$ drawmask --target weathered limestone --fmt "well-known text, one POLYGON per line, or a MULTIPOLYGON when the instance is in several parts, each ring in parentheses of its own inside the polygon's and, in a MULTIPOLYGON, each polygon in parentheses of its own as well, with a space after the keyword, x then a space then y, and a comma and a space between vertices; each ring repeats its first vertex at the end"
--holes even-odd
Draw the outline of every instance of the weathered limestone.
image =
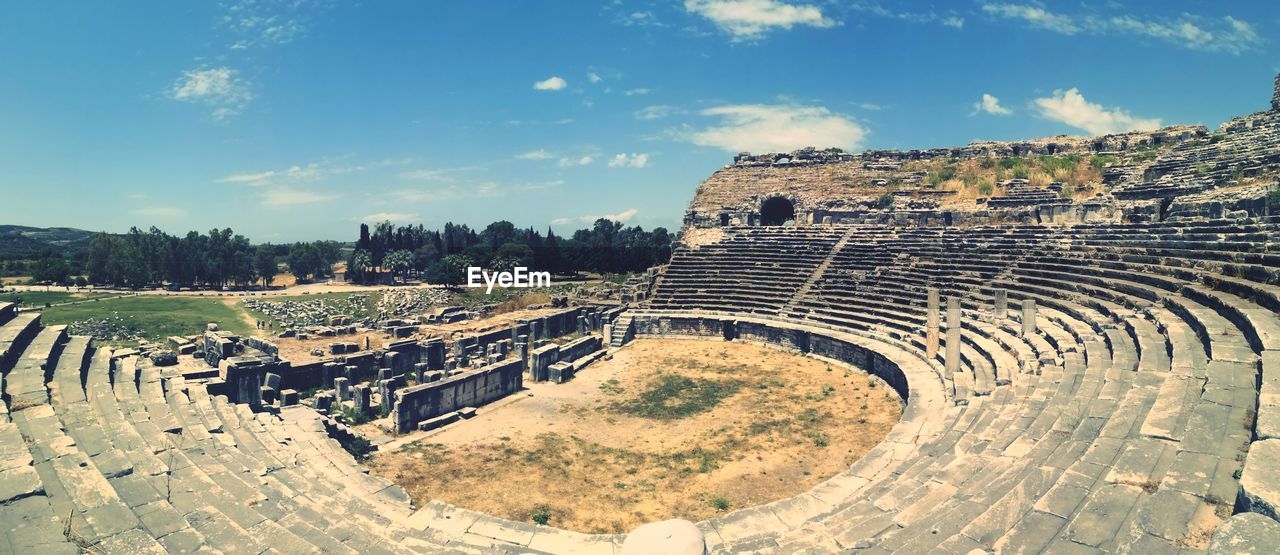
POLYGON ((954 295, 947 298, 947 327, 946 350, 944 358, 944 366, 947 377, 951 377, 960 370, 961 356, 961 310, 960 299, 954 295))
POLYGON ((1007 291, 1004 289, 997 289, 993 291, 993 317, 998 320, 1006 319, 1008 315, 1007 304, 1007 291))
POLYGON ((1275 83, 1273 95, 1271 102, 1271 106, 1273 111, 1280 111, 1280 74, 1278 74, 1275 79, 1275 83))
POLYGON ((350 381, 344 377, 334 378, 334 392, 336 397, 339 402, 351 400, 352 398, 352 394, 350 388, 350 381))
POLYGON ((354 394, 354 410, 358 413, 362 414, 368 412, 371 407, 371 388, 367 385, 361 384, 355 387, 354 394))
POLYGON ((380 408, 390 411, 394 404, 395 380, 389 379, 382 379, 377 382, 379 392, 380 404, 380 408))
POLYGON ((418 423, 466 407, 481 406, 520 390, 523 386, 523 365, 519 359, 509 359, 500 362, 440 379, 433 380, 436 376, 428 376, 428 382, 398 390, 393 394, 392 416, 396 433, 406 433, 417 428, 418 423))
POLYGON ((440 370, 445 368, 445 349, 444 340, 437 338, 433 338, 426 341, 422 344, 424 361, 428 365, 426 369, 433 370, 440 370))
POLYGON ((1032 299, 1024 299, 1022 302, 1022 331, 1024 338, 1034 335, 1037 330, 1037 319, 1036 302, 1032 299))
POLYGON ((1245 510, 1262 514, 1274 519, 1280 520, 1280 439, 1270 439, 1254 442, 1250 445, 1243 472, 1240 479, 1240 500, 1245 510))
POLYGON ((574 375, 574 366, 570 363, 566 361, 559 361, 548 366, 548 379, 555 383, 563 383, 572 379, 574 375))
POLYGON ((1220 555, 1251 553, 1261 554, 1273 553, 1280 544, 1280 522, 1256 513, 1246 512, 1232 516, 1215 531, 1208 549, 1209 554, 1220 555))
POLYGON ((540 382, 548 380, 548 367, 559 360, 559 356, 560 346, 552 344, 537 348, 531 352, 530 357, 529 369, 532 381, 536 382, 540 382))
POLYGON ((316 395, 314 401, 316 409, 322 411, 328 411, 332 408, 334 401, 334 395, 330 392, 323 392, 316 395))
POLYGON ((704 555, 707 551, 704 533, 694 524, 686 520, 673 519, 642 525, 628 534, 622 544, 620 552, 623 555, 647 555, 660 553, 667 555, 704 555))
POLYGON ((939 289, 929 287, 927 301, 926 340, 925 357, 931 359, 936 357, 939 346, 939 324, 940 317, 939 313, 940 305, 939 289))

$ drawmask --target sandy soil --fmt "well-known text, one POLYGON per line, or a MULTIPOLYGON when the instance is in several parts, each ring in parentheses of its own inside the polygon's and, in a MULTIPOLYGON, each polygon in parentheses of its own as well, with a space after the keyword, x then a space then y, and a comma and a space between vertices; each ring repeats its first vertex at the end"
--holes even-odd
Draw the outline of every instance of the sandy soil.
POLYGON ((451 337, 456 334, 461 335, 482 333, 502 327, 508 327, 522 319, 530 319, 559 312, 565 309, 557 308, 545 308, 541 309, 523 309, 515 311, 496 314, 475 320, 466 320, 447 324, 435 325, 421 325, 417 336, 424 337, 451 337))
POLYGON ((275 338, 269 339, 279 347, 279 358, 290 361, 295 365, 307 364, 314 361, 335 356, 328 353, 328 345, 335 342, 356 343, 363 352, 366 337, 369 341, 370 349, 380 349, 388 339, 388 335, 380 331, 368 331, 360 333, 325 337, 320 336, 302 340, 295 338, 275 338), (317 357, 311 354, 312 349, 319 349, 324 351, 324 355, 317 357))
POLYGON ((405 446, 376 455, 370 463, 374 472, 403 485, 420 505, 431 498, 515 520, 528 521, 541 514, 553 526, 593 533, 622 533, 646 522, 675 517, 699 521, 719 513, 797 495, 848 467, 884 437, 901 416, 900 399, 883 383, 856 370, 752 344, 680 340, 639 340, 585 370, 568 384, 531 384, 518 401, 506 403, 405 446))

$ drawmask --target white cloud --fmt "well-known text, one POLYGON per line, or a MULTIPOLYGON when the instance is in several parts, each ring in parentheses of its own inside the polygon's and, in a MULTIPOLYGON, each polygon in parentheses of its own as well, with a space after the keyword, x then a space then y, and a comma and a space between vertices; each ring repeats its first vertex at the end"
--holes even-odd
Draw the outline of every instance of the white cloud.
POLYGON ((963 29, 965 20, 952 12, 945 15, 940 15, 932 10, 923 12, 895 11, 887 8, 876 2, 859 0, 848 4, 847 7, 852 10, 882 17, 900 20, 906 22, 919 24, 936 23, 957 29, 963 29))
POLYGON ((188 213, 186 209, 180 207, 162 206, 150 206, 133 209, 131 213, 142 216, 164 218, 173 218, 186 216, 188 213))
POLYGON ((452 181, 452 172, 447 170, 431 169, 420 169, 398 173, 397 177, 408 180, 437 181, 452 181))
POLYGON ((1010 19, 1020 19, 1035 27, 1049 30, 1068 35, 1075 34, 1081 30, 1071 17, 1050 12, 1038 6, 1028 5, 997 3, 987 3, 982 6, 983 11, 994 16, 1010 19))
POLYGON ((234 174, 217 180, 219 182, 245 183, 253 185, 261 183, 276 175, 276 171, 266 171, 262 172, 234 174))
POLYGON ((263 192, 261 197, 264 205, 270 207, 280 207, 328 202, 337 199, 340 195, 305 190, 287 186, 269 188, 263 192))
POLYGON ((526 152, 516 155, 516 158, 522 160, 542 160, 551 158, 553 155, 544 149, 538 149, 536 150, 526 152))
POLYGON ((249 85, 241 78, 236 70, 224 67, 184 71, 182 76, 173 83, 168 92, 170 98, 180 101, 204 105, 213 109, 212 114, 215 119, 221 120, 240 113, 253 98, 249 85))
POLYGON ((629 155, 626 153, 619 153, 608 162, 608 166, 612 168, 643 168, 647 166, 648 158, 648 154, 638 153, 632 153, 629 155))
POLYGON ((983 12, 999 18, 1022 20, 1032 27, 1067 35, 1086 33, 1101 35, 1106 34, 1157 39, 1188 49, 1236 54, 1257 48, 1263 42, 1251 23, 1227 15, 1219 20, 1184 14, 1175 19, 1146 19, 1127 14, 1104 16, 1092 14, 1074 15, 1050 12, 1037 4, 987 3, 982 6, 983 12))
POLYGON ((567 157, 560 158, 557 164, 558 166, 562 167, 585 166, 591 164, 594 160, 593 156, 585 155, 577 158, 567 157))
POLYGON ((1001 105, 998 97, 984 93, 981 100, 974 103, 972 115, 982 112, 995 115, 1008 115, 1013 114, 1011 110, 1001 105))
POLYGON ((254 186, 260 186, 281 183, 297 183, 324 180, 332 177, 386 167, 404 165, 412 162, 412 159, 389 159, 353 164, 335 164, 333 159, 325 159, 320 162, 313 162, 303 165, 293 165, 281 170, 271 170, 256 172, 243 172, 226 176, 215 181, 226 183, 238 183, 254 186))
POLYGON ((557 188, 563 185, 566 182, 563 180, 547 180, 549 181, 528 182, 518 183, 512 188, 517 191, 545 191, 557 188))
POLYGON ((546 91, 556 91, 561 90, 567 87, 567 82, 562 78, 555 75, 544 80, 536 82, 532 85, 535 90, 546 91))
MULTIPOLYGON (((613 19, 615 23, 625 26, 650 27, 666 27, 667 25, 658 19, 652 12, 646 11, 617 11, 613 19)), ((613 7, 620 7, 622 2, 616 2, 613 7)), ((604 9, 609 11, 610 7, 607 4, 604 9)))
POLYGON ((397 213, 381 212, 379 213, 370 214, 358 219, 358 221, 369 223, 375 223, 387 221, 394 222, 400 222, 412 220, 416 220, 419 216, 418 214, 404 213, 397 213))
POLYGON ((1188 18, 1170 22, 1145 21, 1128 15, 1110 18, 1106 23, 1118 32, 1164 40, 1193 50, 1221 51, 1237 54, 1257 46, 1262 42, 1253 26, 1247 22, 1228 16, 1224 18, 1224 25, 1215 31, 1205 28, 1209 24, 1202 21, 1200 25, 1188 18))
POLYGON ((652 89, 646 88, 635 88, 624 91, 624 96, 637 96, 650 94, 652 91, 652 89))
POLYGON ((823 107, 795 105, 770 105, 752 104, 722 106, 701 111, 703 115, 719 117, 723 123, 697 131, 676 131, 677 136, 694 144, 717 147, 730 152, 750 151, 755 152, 787 152, 808 146, 821 148, 838 147, 853 150, 859 148, 868 131, 849 116, 833 113, 823 107))
POLYGON ((788 30, 799 25, 821 28, 828 28, 836 25, 835 21, 823 15, 819 7, 812 5, 794 5, 774 0, 685 0, 684 5, 688 12, 707 18, 722 30, 730 34, 734 42, 748 41, 758 39, 776 28, 788 30))
POLYGON ((575 218, 563 217, 553 219, 550 223, 554 225, 566 225, 576 221, 586 224, 590 224, 599 219, 605 219, 623 223, 628 221, 638 214, 638 209, 632 208, 616 214, 596 215, 586 215, 575 218))
POLYGON ((433 188, 414 188, 391 191, 389 194, 402 202, 417 203, 436 201, 445 201, 472 198, 491 198, 505 195, 506 191, 496 183, 491 181, 449 183, 433 188))
POLYGON ((590 83, 598 83, 602 81, 602 77, 598 74, 594 72, 588 72, 588 79, 590 83))
POLYGON ((1087 101, 1075 87, 1066 91, 1056 90, 1051 97, 1034 99, 1034 103, 1038 108, 1042 117, 1067 124, 1096 135, 1134 131, 1148 131, 1160 128, 1161 119, 1146 119, 1138 118, 1119 108, 1113 108, 1109 110, 1098 104, 1087 101))
POLYGON ((674 107, 667 105, 653 105, 638 110, 634 114, 637 119, 644 120, 653 120, 660 119, 684 112, 674 107))
POLYGON ((295 0, 288 2, 265 2, 254 0, 237 0, 222 5, 225 11, 218 21, 218 25, 236 39, 229 47, 234 50, 243 50, 256 46, 288 43, 306 34, 311 24, 310 19, 332 7, 330 2, 315 2, 308 0, 295 0))

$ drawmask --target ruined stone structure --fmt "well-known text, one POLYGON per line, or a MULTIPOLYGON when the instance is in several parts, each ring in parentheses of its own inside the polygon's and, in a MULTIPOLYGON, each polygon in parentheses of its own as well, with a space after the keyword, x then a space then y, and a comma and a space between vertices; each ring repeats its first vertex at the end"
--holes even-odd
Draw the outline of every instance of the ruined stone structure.
POLYGON ((1280 173, 1280 109, 1274 106, 1280 96, 1277 88, 1271 110, 1231 119, 1212 132, 1202 127, 1174 126, 1151 132, 1134 132, 1089 138, 1064 136, 1034 141, 973 143, 965 147, 904 151, 868 151, 855 154, 804 149, 796 152, 761 155, 740 154, 700 185, 683 219, 687 228, 855 223, 891 225, 944 225, 1063 224, 1158 221, 1172 217, 1226 217, 1242 211, 1258 212, 1269 186, 1240 189, 1245 179, 1270 179, 1280 173), (1003 194, 973 199, 955 199, 955 191, 926 182, 926 171, 903 169, 912 161, 960 162, 1013 156, 1093 154, 1112 156, 1096 186, 1106 192, 1087 199, 1064 198, 1060 182, 1034 188, 1021 179, 998 184, 1003 194))
POLYGON ((702 185, 691 206, 685 232, 714 231, 697 244, 683 243, 646 288, 644 307, 623 312, 578 307, 453 342, 408 340, 295 367, 269 355, 270 344, 255 344, 247 357, 226 334, 206 333, 200 354, 214 366, 185 374, 133 350, 110 350, 0 303, 0 552, 190 552, 204 547, 225 552, 460 552, 609 553, 666 548, 718 552, 1116 552, 1151 553, 1269 551, 1280 541, 1280 220, 1261 195, 1274 188, 1265 179, 1251 188, 1230 185, 1244 176, 1267 178, 1280 164, 1280 90, 1270 110, 1231 120, 1214 133, 1191 127, 1086 139, 980 144, 936 151, 844 153, 807 150, 785 156, 741 156, 702 185), (402 488, 366 473, 338 442, 352 439, 325 414, 339 407, 390 409, 398 428, 429 428, 476 413, 471 403, 519 388, 526 363, 548 380, 573 375, 561 352, 580 359, 636 336, 755 342, 852 364, 877 377, 905 403, 902 419, 869 454, 800 496, 735 510, 695 525, 663 522, 635 536, 589 535, 496 518, 436 502, 414 508, 402 488), (1106 168, 1111 194, 1092 202, 1044 204, 1048 197, 1032 190, 1003 208, 879 210, 835 187, 830 176, 908 181, 900 166, 910 159, 1130 149, 1156 147, 1140 164, 1106 168), (608 329, 549 349, 541 340, 608 329), (307 407, 297 392, 324 389, 307 407))

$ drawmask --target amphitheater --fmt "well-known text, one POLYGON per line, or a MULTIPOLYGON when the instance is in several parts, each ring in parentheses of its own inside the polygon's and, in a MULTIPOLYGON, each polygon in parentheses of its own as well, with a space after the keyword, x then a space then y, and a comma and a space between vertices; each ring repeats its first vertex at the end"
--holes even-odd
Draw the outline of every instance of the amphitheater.
MULTIPOLYGON (((763 343, 855 365, 891 384, 907 405, 888 437, 846 470, 799 496, 730 512, 659 538, 698 552, 1271 552, 1280 544, 1280 280, 1280 220, 1266 200, 1280 166, 1280 93, 1277 89, 1271 109, 1227 121, 1215 132, 1193 127, 1083 139, 1060 138, 923 151, 742 155, 699 187, 671 262, 622 303, 577 314, 577 325, 621 349, 633 337, 686 337, 763 343), (962 206, 901 167, 907 161, 1066 154, 1106 153, 1115 160, 1103 172, 1104 191, 1087 199, 1063 198, 1055 187, 1008 186, 1004 195, 962 206), (892 205, 876 204, 891 185, 892 205)), ((414 506, 401 488, 371 475, 339 444, 331 416, 281 390, 307 388, 305 372, 326 372, 347 360, 294 369, 283 378, 233 357, 210 375, 178 373, 133 350, 109 349, 40 322, 38 314, 0 305, 0 365, 4 373, 0 428, 0 552, 335 552, 588 553, 643 552, 625 535, 590 535, 497 518, 436 502, 414 506)), ((546 379, 543 352, 489 347, 486 364, 518 361, 515 379, 546 379)), ((424 348, 400 357, 435 370, 440 347, 424 348)))

